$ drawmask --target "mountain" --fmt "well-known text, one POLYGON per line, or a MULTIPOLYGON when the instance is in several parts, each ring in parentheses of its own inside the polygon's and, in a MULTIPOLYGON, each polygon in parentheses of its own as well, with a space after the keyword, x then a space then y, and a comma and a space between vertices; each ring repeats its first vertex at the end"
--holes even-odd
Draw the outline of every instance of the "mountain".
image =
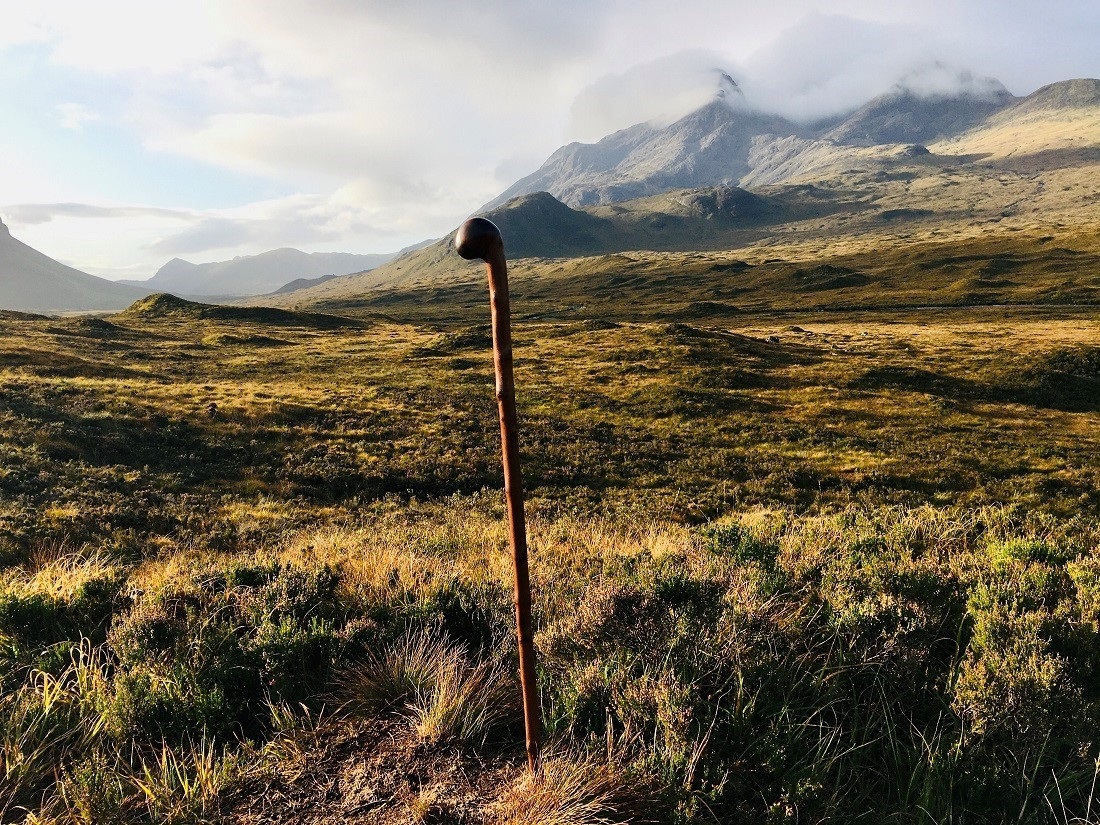
POLYGON ((923 144, 942 137, 957 135, 1018 100, 996 80, 987 87, 977 92, 967 90, 954 94, 921 94, 902 86, 863 105, 837 125, 824 133, 823 138, 841 144, 869 146, 891 143, 923 144))
POLYGON ((1066 153, 1074 153, 1074 163, 1091 159, 1095 163, 1100 142, 1100 79, 1083 78, 1063 81, 1047 85, 997 112, 967 131, 929 146, 937 151, 955 153, 983 153, 995 160, 1014 158, 1017 164, 1022 156, 1044 156, 1047 161, 1055 161, 1051 153, 1057 153, 1061 163, 1066 159, 1066 153))
POLYGON ((481 210, 491 210, 520 195, 545 191, 572 207, 619 202, 675 189, 734 184, 750 170, 747 160, 753 138, 760 134, 801 134, 803 130, 782 117, 749 110, 738 100, 724 95, 667 126, 639 124, 611 135, 594 144, 571 143, 556 151, 538 170, 510 187, 481 210))
POLYGON ((1079 109, 1093 109, 1100 106, 1100 79, 1082 78, 1058 82, 1046 85, 1018 102, 1007 116, 1014 117, 1029 113, 1079 109))
POLYGON ((251 256, 240 256, 228 261, 196 264, 177 258, 166 263, 152 278, 140 283, 153 291, 168 292, 191 296, 248 296, 274 292, 295 279, 310 279, 326 276, 342 275, 370 270, 391 259, 392 255, 361 255, 345 253, 307 253, 291 248, 283 248, 251 256))
POLYGON ((111 318, 129 322, 169 318, 187 322, 203 320, 237 321, 303 327, 319 329, 336 329, 344 327, 363 327, 363 322, 348 318, 316 313, 292 312, 274 307, 247 307, 216 305, 189 301, 170 294, 158 293, 141 298, 111 318))
POLYGON ((37 312, 92 311, 120 309, 150 293, 148 289, 109 281, 66 266, 12 237, 7 226, 0 222, 0 308, 11 310, 37 312))
POLYGON ((507 239, 507 253, 515 258, 530 257, 570 257, 596 253, 606 247, 614 231, 611 221, 570 207, 545 191, 514 198, 503 206, 489 212, 489 216, 507 239))
MULTIPOLYGON (((688 249, 708 250, 725 249, 762 238, 774 223, 818 217, 835 209, 830 201, 815 197, 813 187, 793 187, 788 190, 762 196, 733 186, 679 189, 621 203, 574 209, 545 192, 519 196, 483 214, 500 228, 508 259, 562 259, 611 254, 631 250, 670 251, 688 249)), ((380 288, 407 287, 442 282, 470 272, 470 264, 455 253, 454 233, 371 271, 329 280, 290 295, 253 297, 248 303, 287 306, 319 305, 380 288)))
POLYGON ((278 289, 273 291, 271 294, 284 294, 322 284, 339 276, 332 274, 311 278, 298 278, 285 284, 278 289))
POLYGON ((757 186, 806 181, 858 168, 881 169, 902 153, 923 154, 926 146, 943 155, 990 155, 998 157, 1095 146, 1100 120, 1100 80, 1080 79, 1051 84, 1022 99, 1013 96, 1000 82, 937 65, 899 80, 892 91, 871 100, 850 113, 815 125, 799 126, 779 116, 752 109, 730 79, 710 103, 666 126, 643 122, 614 133, 593 144, 572 143, 558 149, 539 169, 512 185, 480 210, 490 211, 519 196, 545 191, 572 208, 618 203, 676 189, 724 186, 757 186))
MULTIPOLYGON (((573 209, 546 192, 520 196, 487 213, 506 239, 506 253, 513 258, 551 258, 574 257, 635 249, 664 250, 692 247, 705 248, 724 245, 765 223, 794 215, 795 211, 787 199, 757 195, 732 185, 696 189, 677 189, 619 204, 573 209)), ((451 246, 453 235, 443 240, 451 246)))
MULTIPOLYGON (((713 254, 736 253, 737 261, 815 258, 829 250, 861 251, 893 249, 916 243, 963 245, 992 233, 1019 233, 1038 249, 1056 240, 1070 250, 1096 236, 1100 218, 1095 183, 1100 171, 1100 80, 1076 80, 1053 84, 1021 99, 1011 97, 997 81, 986 79, 959 88, 943 77, 939 92, 932 83, 905 85, 828 124, 804 128, 748 110, 739 100, 717 99, 666 127, 640 123, 593 144, 561 147, 537 173, 517 182, 480 213, 498 224, 518 273, 615 270, 627 254, 674 269, 713 254), (929 142, 840 143, 835 138, 857 140, 858 134, 873 140, 944 136, 929 142), (679 174, 688 180, 709 179, 720 183, 680 188, 662 188, 679 174), (550 191, 521 191, 544 182, 550 191), (643 196, 619 200, 635 190, 643 196)), ((477 269, 456 256, 450 235, 367 273, 346 276, 278 297, 277 305, 343 311, 351 306, 383 306, 397 290, 424 290, 425 301, 455 301, 450 285, 479 277, 477 269)), ((978 294, 993 281, 959 278, 958 290, 978 294)), ((1079 300, 1078 287, 1068 283, 1059 300, 1079 300)))
POLYGON ((838 174, 857 167, 880 169, 908 159, 919 158, 930 153, 920 144, 888 144, 872 146, 844 145, 828 140, 799 138, 795 136, 779 137, 772 135, 762 135, 754 138, 749 154, 750 171, 740 179, 741 185, 751 187, 797 183, 834 178, 838 174))

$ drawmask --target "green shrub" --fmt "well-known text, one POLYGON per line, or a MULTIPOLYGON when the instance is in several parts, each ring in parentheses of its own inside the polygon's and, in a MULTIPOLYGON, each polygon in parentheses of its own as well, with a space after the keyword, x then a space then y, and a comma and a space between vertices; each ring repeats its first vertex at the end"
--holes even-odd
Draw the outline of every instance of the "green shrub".
POLYGON ((124 825, 132 821, 133 817, 126 805, 127 791, 121 775, 122 771, 118 757, 110 758, 100 749, 95 749, 86 757, 77 762, 62 778, 58 790, 62 805, 68 818, 73 822, 85 825, 124 825))
POLYGON ((219 736, 230 736, 236 718, 220 686, 203 682, 186 666, 160 667, 140 665, 117 673, 114 682, 114 694, 104 715, 108 730, 117 741, 124 742, 132 740, 144 742, 165 741, 179 743, 203 729, 219 736))
POLYGON ((1004 541, 992 542, 987 547, 991 561, 996 568, 1013 561, 1025 563, 1031 562, 1057 566, 1063 565, 1077 556, 1078 552, 1074 548, 1036 539, 1011 538, 1004 541))
POLYGON ((779 550, 778 544, 771 540, 763 538, 738 524, 723 524, 706 527, 702 532, 712 552, 730 558, 740 564, 757 563, 767 570, 774 569, 779 550))
POLYGON ((287 566, 279 568, 273 576, 257 590, 252 619, 256 623, 266 622, 279 623, 285 618, 300 622, 314 618, 331 618, 336 608, 336 590, 339 580, 337 573, 327 565, 309 569, 287 566))
POLYGON ((0 639, 7 638, 22 659, 37 649, 64 641, 77 642, 85 637, 100 643, 104 638, 117 602, 120 589, 125 573, 115 570, 102 575, 88 578, 78 585, 69 597, 33 591, 25 593, 15 586, 0 592, 0 639))
POLYGON ((66 604, 61 600, 40 592, 20 593, 11 590, 0 593, 0 633, 12 640, 17 650, 42 646, 64 638, 67 625, 65 618, 66 604))
POLYGON ((1041 749, 1053 730, 1058 730, 1063 736, 1075 731, 1069 738, 1092 738, 1081 715, 1083 709, 1080 692, 1067 675, 1064 660, 1050 652, 1048 646, 1036 636, 1033 622, 1021 619, 1007 644, 995 646, 974 645, 962 665, 954 691, 953 706, 974 736, 993 739, 1020 751, 1041 749))
POLYGON ((108 635, 108 643, 123 667, 145 662, 162 660, 177 649, 186 640, 187 622, 161 600, 140 602, 126 614, 116 619, 108 635))
POLYGON ((257 658, 260 669, 259 677, 265 688, 275 700, 297 704, 308 702, 317 696, 328 681, 330 667, 337 643, 332 623, 313 618, 303 626, 288 616, 284 616, 277 622, 266 622, 260 626, 246 644, 246 649, 257 658))

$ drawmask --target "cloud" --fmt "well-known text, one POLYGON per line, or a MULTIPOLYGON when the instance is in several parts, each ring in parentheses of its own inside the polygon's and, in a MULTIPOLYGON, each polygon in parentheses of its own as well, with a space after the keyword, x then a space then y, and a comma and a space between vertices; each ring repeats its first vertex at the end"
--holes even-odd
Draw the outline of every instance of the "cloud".
POLYGON ((331 249, 356 238, 355 247, 364 251, 383 251, 403 245, 399 239, 407 228, 385 222, 386 213, 358 206, 358 196, 349 197, 348 191, 341 190, 332 195, 301 195, 250 204, 236 209, 211 211, 195 217, 185 228, 162 235, 148 244, 147 250, 158 255, 171 256, 203 254, 210 257, 236 249, 247 249, 250 254, 286 246, 309 247, 325 244, 331 249), (365 247, 363 241, 371 238, 376 243, 382 243, 388 238, 395 239, 386 247, 365 247))
POLYGON ((58 114, 58 122, 62 128, 78 132, 82 131, 85 123, 101 119, 98 114, 82 104, 74 103, 62 103, 55 107, 58 114))
POLYGON ((250 240, 249 228, 245 222, 224 218, 205 218, 182 231, 158 240, 147 247, 151 252, 173 256, 205 252, 212 249, 234 248, 250 240))
POLYGON ((911 67, 933 61, 936 53, 921 30, 909 24, 885 23, 814 13, 780 34, 771 44, 746 60, 745 94, 755 106, 797 119, 809 120, 853 110, 868 100, 889 90, 911 67))
POLYGON ((690 50, 637 65, 624 72, 604 76, 580 92, 572 106, 569 134, 579 140, 595 141, 612 132, 644 121, 670 122, 698 108, 714 98, 723 82, 723 74, 729 72, 732 61, 709 51, 690 50))
POLYGON ((0 45, 31 42, 49 43, 55 63, 87 71, 110 74, 135 70, 150 73, 173 71, 208 60, 222 52, 239 37, 224 12, 230 4, 164 0, 154 3, 143 0, 102 0, 93 4, 81 0, 50 0, 49 2, 20 4, 22 9, 5 9, 5 28, 9 24, 8 15, 14 13, 16 27, 4 35, 0 45))
POLYGON ((9 46, 43 42, 49 39, 50 33, 42 18, 42 10, 37 7, 41 4, 23 3, 17 3, 3 9, 3 24, 0 28, 0 49, 9 46))
POLYGON ((51 204, 17 204, 1 207, 12 223, 21 226, 32 226, 47 223, 58 218, 129 219, 137 217, 150 217, 176 219, 191 219, 195 213, 184 210, 177 210, 143 206, 107 206, 78 203, 53 203, 51 204))
POLYGON ((255 174, 273 177, 289 177, 300 182, 339 181, 358 169, 384 178, 389 176, 398 187, 403 176, 396 170, 408 168, 426 141, 419 131, 391 121, 383 125, 372 119, 348 112, 325 112, 291 116, 247 113, 216 115, 209 118, 201 129, 154 141, 152 148, 177 152, 255 174))
POLYGON ((984 100, 996 100, 1007 91, 1002 83, 994 78, 978 76, 969 70, 949 66, 939 61, 915 68, 903 76, 898 82, 897 86, 921 97, 936 97, 962 95, 984 100))
MULTIPOLYGON (((1002 79, 1014 93, 1024 94, 1051 80, 1100 74, 1094 34, 1100 24, 1100 5, 1093 0, 1060 0, 1041 9, 1023 0, 928 0, 921 4, 890 4, 875 0, 797 0, 762 4, 755 0, 407 0, 227 0, 218 3, 189 0, 54 0, 8 5, 0 31, 0 54, 40 55, 34 71, 8 73, 39 105, 45 127, 22 138, 5 118, 3 200, 20 202, 25 228, 79 262, 83 243, 94 266, 119 270, 152 264, 171 249, 211 255, 264 251, 262 246, 320 244, 374 251, 442 234, 570 139, 596 140, 614 129, 682 113, 713 94, 714 67, 729 69, 754 106, 806 119, 845 111, 888 89, 916 67, 927 71, 909 82, 929 90, 955 82, 954 68, 936 75, 936 63, 1002 79), (97 113, 104 119, 79 142, 116 153, 110 175, 58 174, 67 164, 39 149, 41 130, 86 126, 97 113), (143 190, 156 205, 187 207, 158 214, 115 205, 81 215, 76 206, 135 201, 133 180, 156 181, 143 190), (201 170, 202 186, 171 186, 188 171, 201 170), (237 182, 218 190, 218 179, 237 182)), ((53 135, 71 149, 72 135, 53 135)))
POLYGON ((1039 14, 1032 3, 1018 2, 929 0, 922 6, 884 6, 879 13, 863 14, 811 12, 769 39, 768 43, 745 58, 745 94, 762 106, 797 119, 807 120, 852 110, 876 95, 889 91, 899 80, 918 91, 930 94, 959 90, 990 94, 997 88, 993 77, 1018 95, 1026 95, 1048 82, 1079 76, 1100 76, 1100 58, 1092 39, 1082 33, 1100 28, 1100 5, 1088 0, 1073 0, 1045 5, 1039 14))

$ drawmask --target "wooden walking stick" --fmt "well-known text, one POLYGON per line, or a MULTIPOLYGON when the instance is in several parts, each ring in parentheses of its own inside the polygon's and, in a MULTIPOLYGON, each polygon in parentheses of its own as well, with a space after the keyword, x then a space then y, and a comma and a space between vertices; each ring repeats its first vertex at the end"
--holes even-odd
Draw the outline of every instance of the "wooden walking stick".
POLYGON ((507 268, 502 237, 497 227, 487 219, 476 217, 466 221, 458 231, 454 242, 458 253, 467 260, 480 259, 486 262, 490 299, 494 362, 503 459, 504 482, 515 576, 514 594, 527 752, 529 769, 534 772, 538 766, 541 732, 541 712, 535 672, 530 588, 522 484, 519 456, 518 425, 515 403, 507 268))

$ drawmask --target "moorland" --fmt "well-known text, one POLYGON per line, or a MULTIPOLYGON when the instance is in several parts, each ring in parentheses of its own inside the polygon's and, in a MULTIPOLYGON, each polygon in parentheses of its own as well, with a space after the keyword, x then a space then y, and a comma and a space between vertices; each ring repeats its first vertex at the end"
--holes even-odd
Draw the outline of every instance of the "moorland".
MULTIPOLYGON (((1100 560, 1100 320, 1087 308, 1039 307, 737 313, 727 318, 654 319, 635 296, 620 308, 623 317, 517 322, 515 336, 543 694, 557 780, 596 808, 693 821, 860 819, 991 821, 1072 817, 1087 811, 1095 777, 1100 560)), ((44 821, 273 821, 287 813, 384 821, 471 821, 539 796, 522 778, 511 687, 509 575, 487 325, 422 317, 430 305, 412 296, 406 309, 355 318, 257 308, 207 307, 160 295, 109 318, 4 317, 2 513, 5 809, 18 822, 27 807, 44 821), (489 702, 474 714, 466 690, 489 702)))
POLYGON ((1100 798, 1100 322, 1095 152, 1054 147, 1012 157, 1020 135, 990 128, 966 142, 843 163, 815 182, 736 195, 727 186, 574 211, 548 196, 525 196, 493 213, 522 259, 513 261, 514 340, 546 749, 541 772, 525 773, 515 671, 511 589, 484 275, 454 258, 446 240, 376 270, 242 306, 212 306, 155 294, 114 315, 58 318, 11 312, 0 314, 0 821, 37 823, 284 822, 444 823, 1095 822, 1100 798), (570 233, 530 234, 549 219, 589 231, 595 247, 546 249, 570 233))

